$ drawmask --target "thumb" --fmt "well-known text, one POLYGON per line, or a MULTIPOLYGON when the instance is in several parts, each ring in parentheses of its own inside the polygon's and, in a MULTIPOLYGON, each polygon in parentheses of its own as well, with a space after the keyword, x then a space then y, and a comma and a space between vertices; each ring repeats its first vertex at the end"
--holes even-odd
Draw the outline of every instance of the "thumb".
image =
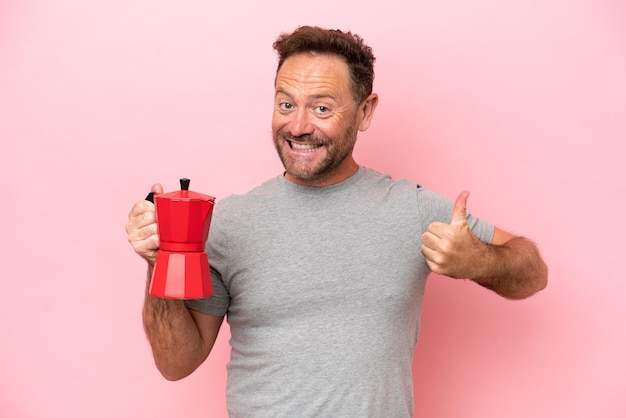
POLYGON ((454 206, 451 220, 450 225, 462 225, 467 223, 467 201, 470 194, 468 191, 462 191, 456 199, 454 206))
POLYGON ((161 184, 157 183, 153 185, 152 184, 151 190, 153 193, 158 194, 162 194, 163 192, 163 188, 161 184))

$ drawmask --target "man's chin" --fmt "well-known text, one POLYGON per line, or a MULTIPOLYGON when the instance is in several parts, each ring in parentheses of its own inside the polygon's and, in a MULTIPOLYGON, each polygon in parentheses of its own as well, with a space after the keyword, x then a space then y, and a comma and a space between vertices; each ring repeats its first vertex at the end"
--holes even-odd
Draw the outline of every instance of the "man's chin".
POLYGON ((317 180, 325 176, 325 172, 329 170, 325 166, 325 160, 319 158, 295 158, 288 153, 279 155, 287 173, 294 178, 300 179, 306 181, 312 181, 317 180))
POLYGON ((288 178, 302 182, 313 182, 322 179, 325 175, 315 172, 300 170, 286 169, 286 171, 288 178))

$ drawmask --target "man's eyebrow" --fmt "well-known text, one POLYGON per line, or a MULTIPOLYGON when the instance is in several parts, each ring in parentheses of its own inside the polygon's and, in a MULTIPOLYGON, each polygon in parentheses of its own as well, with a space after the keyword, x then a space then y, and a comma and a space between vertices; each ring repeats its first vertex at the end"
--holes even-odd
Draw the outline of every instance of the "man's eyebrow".
POLYGON ((277 88, 275 92, 275 96, 278 96, 279 94, 283 94, 283 95, 291 97, 291 96, 288 92, 281 88, 277 88))
POLYGON ((310 97, 314 99, 330 99, 334 101, 336 101, 336 97, 333 95, 329 93, 325 93, 327 94, 321 94, 311 95, 310 97))
MULTIPOLYGON (((323 99, 330 99, 336 102, 336 98, 333 94, 329 93, 321 93, 319 94, 314 94, 307 97, 310 99, 316 100, 323 99)), ((275 97, 282 94, 290 98, 292 97, 290 93, 281 88, 277 88, 275 91, 275 97)))

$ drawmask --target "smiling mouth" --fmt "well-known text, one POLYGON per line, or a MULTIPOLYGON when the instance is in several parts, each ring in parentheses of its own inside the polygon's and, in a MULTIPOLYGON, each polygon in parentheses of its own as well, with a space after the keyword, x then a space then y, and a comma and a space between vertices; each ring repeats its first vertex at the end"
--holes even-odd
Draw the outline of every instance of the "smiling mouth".
POLYGON ((321 148, 322 146, 321 144, 317 144, 305 143, 307 144, 296 143, 289 140, 287 140, 288 143, 291 149, 298 151, 307 152, 313 152, 321 148))

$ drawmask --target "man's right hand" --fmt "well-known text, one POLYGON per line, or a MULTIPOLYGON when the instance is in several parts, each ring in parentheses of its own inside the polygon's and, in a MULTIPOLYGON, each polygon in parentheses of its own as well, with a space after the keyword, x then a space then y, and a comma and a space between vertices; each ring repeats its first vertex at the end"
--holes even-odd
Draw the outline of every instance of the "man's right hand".
MULTIPOLYGON (((134 205, 129 214, 129 218, 125 228, 128 236, 128 240, 137 254, 148 261, 151 266, 154 266, 159 246, 159 240, 155 209, 155 205, 151 202, 147 200, 141 200, 134 205)), ((163 193, 163 187, 159 184, 154 184, 150 190, 155 194, 163 193)))

